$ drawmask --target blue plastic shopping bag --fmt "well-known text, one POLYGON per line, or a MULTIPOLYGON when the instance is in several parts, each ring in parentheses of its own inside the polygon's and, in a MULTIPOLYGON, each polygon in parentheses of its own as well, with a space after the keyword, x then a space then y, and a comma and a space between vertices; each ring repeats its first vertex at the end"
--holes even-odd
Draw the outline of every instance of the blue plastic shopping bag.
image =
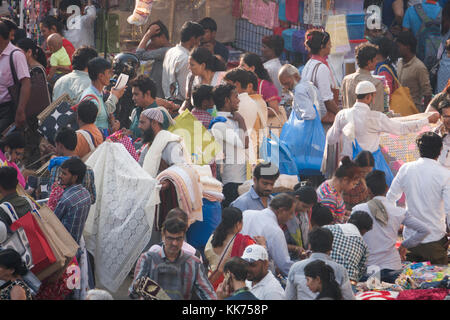
POLYGON ((325 148, 326 138, 324 130, 316 107, 314 106, 316 117, 312 120, 307 120, 299 119, 295 111, 292 111, 288 120, 283 127, 280 136, 280 142, 286 145, 294 159, 300 175, 319 175, 325 148))
POLYGON ((278 137, 270 132, 268 135, 273 137, 271 138, 264 137, 260 150, 260 157, 266 161, 272 163, 278 167, 281 174, 292 175, 298 175, 298 170, 293 157, 288 149, 284 143, 280 143, 278 137))

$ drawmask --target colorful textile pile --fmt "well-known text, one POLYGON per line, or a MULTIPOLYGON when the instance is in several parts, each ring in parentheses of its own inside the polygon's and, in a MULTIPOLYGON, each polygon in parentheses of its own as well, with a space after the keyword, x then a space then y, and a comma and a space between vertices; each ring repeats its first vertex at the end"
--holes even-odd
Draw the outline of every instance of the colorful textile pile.
POLYGON ((139 157, 132 142, 131 138, 126 135, 125 134, 122 130, 119 130, 107 137, 106 141, 107 140, 111 141, 115 143, 120 143, 124 145, 124 146, 133 158, 137 161, 139 161, 139 157))
POLYGON ((223 184, 219 180, 215 179, 212 175, 211 167, 207 165, 202 166, 196 165, 192 165, 192 168, 197 172, 200 177, 200 182, 202 186, 202 192, 203 198, 207 199, 208 201, 215 202, 217 201, 220 202, 225 198, 222 192, 223 188, 223 184))
POLYGON ((262 26, 267 28, 272 29, 279 26, 278 13, 278 6, 275 2, 271 1, 257 0, 242 0, 242 18, 249 20, 253 24, 258 26, 262 26))
POLYGON ((415 289, 420 287, 423 283, 438 282, 444 279, 445 275, 450 275, 450 267, 431 265, 430 262, 421 262, 419 263, 409 263, 405 264, 404 268, 402 273, 396 281, 397 284, 402 286, 405 289, 415 289))
POLYGON ((399 294, 398 292, 388 291, 368 291, 364 292, 358 293, 355 296, 357 300, 396 300, 399 294))

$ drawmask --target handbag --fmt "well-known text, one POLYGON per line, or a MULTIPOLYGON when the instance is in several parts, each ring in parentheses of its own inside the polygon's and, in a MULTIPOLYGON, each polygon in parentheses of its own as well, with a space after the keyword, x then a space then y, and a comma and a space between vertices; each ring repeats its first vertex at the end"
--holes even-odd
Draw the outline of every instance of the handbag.
MULTIPOLYGON (((17 215, 12 205, 8 202, 4 202, 1 207, 3 208, 7 207, 8 210, 3 209, 8 215, 12 222, 10 228, 13 232, 22 227, 25 231, 26 235, 30 245, 34 267, 30 270, 36 275, 57 261, 50 246, 41 229, 36 221, 33 214, 29 212, 20 218, 17 215)), ((35 211, 36 215, 40 214, 35 211)))
POLYGON ((26 108, 26 114, 27 118, 36 116, 42 112, 51 102, 51 100, 45 75, 45 70, 40 66, 36 66, 31 69, 30 72, 31 89, 30 98, 28 101, 26 108))
POLYGON ((391 95, 390 100, 390 109, 397 113, 401 114, 401 116, 407 116, 419 113, 410 93, 410 88, 402 86, 398 79, 395 75, 392 70, 388 65, 384 64, 380 68, 384 66, 390 72, 397 83, 398 87, 391 95))
MULTIPOLYGON (((23 228, 19 228, 15 231, 2 243, 0 245, 2 249, 9 249, 7 248, 13 249, 20 254, 21 258, 25 263, 28 269, 31 269, 33 266, 33 262, 30 245, 27 237, 25 232, 23 228)), ((6 206, 0 205, 0 206, 4 211, 7 210, 6 206)))
POLYGON ((8 87, 8 91, 11 97, 11 101, 14 103, 15 109, 17 108, 19 101, 21 86, 21 84, 17 76, 16 70, 14 65, 13 54, 14 52, 19 51, 21 50, 19 49, 14 49, 10 54, 10 62, 9 60, 11 72, 14 82, 13 86, 8 87))

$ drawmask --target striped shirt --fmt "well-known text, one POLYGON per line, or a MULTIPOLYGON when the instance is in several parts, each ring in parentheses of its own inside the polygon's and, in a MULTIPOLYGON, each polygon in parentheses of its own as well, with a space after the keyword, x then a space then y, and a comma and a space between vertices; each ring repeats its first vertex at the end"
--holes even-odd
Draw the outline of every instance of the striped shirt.
POLYGON ((162 246, 154 250, 148 251, 142 254, 136 265, 133 282, 129 289, 130 298, 139 298, 133 286, 137 281, 143 277, 147 277, 158 283, 165 292, 174 300, 191 300, 194 292, 202 300, 216 300, 217 296, 211 284, 208 279, 204 266, 199 258, 193 255, 188 254, 181 250, 180 254, 174 262, 170 261, 166 256, 162 246))
POLYGON ((54 212, 77 243, 79 243, 90 208, 91 204, 91 200, 89 192, 81 185, 77 184, 69 187, 65 190, 61 198, 58 202, 57 206, 54 212))
POLYGON ((334 223, 339 223, 343 222, 344 214, 345 216, 346 209, 344 201, 342 197, 335 189, 335 188, 330 185, 328 181, 324 181, 317 189, 318 202, 322 203, 322 204, 330 209, 333 215, 334 223))

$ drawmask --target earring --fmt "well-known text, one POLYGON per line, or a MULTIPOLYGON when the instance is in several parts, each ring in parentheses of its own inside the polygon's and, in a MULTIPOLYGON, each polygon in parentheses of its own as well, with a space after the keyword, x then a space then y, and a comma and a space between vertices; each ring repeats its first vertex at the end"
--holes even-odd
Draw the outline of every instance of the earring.
POLYGON ((11 160, 11 156, 9 152, 5 152, 4 154, 7 161, 10 162, 11 160))

